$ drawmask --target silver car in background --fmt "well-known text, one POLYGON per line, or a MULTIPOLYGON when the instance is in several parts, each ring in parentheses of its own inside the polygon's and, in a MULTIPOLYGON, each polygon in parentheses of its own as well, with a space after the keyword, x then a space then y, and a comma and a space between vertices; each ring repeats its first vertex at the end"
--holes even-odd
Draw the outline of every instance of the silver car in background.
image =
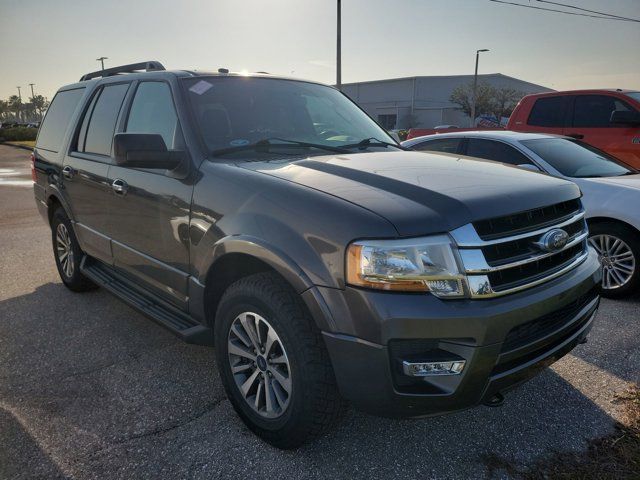
POLYGON ((605 296, 619 298, 639 290, 640 282, 640 173, 600 150, 572 138, 546 134, 521 133, 509 131, 467 131, 456 133, 445 133, 414 138, 401 143, 405 147, 416 150, 448 153, 455 157, 467 156, 500 162, 570 180, 576 183, 583 192, 583 201, 590 230, 590 243, 598 252, 603 269, 602 291, 605 296))

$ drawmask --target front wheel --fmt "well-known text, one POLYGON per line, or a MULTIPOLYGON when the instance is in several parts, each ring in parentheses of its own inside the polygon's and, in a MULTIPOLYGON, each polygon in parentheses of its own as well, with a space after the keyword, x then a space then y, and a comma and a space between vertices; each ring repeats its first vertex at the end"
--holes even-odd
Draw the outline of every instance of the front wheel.
POLYGON ((242 279, 230 286, 221 299, 216 316, 215 331, 216 358, 220 375, 228 397, 237 413, 252 431, 270 444, 283 449, 295 448, 326 431, 336 423, 344 409, 344 403, 337 391, 334 374, 320 333, 305 309, 299 297, 282 278, 273 273, 260 273, 242 279))
POLYGON ((596 224, 590 227, 589 243, 597 251, 602 268, 602 277, 601 292, 603 296, 611 298, 621 298, 637 290, 640 280, 640 270, 639 266, 640 256, 640 239, 637 232, 626 226, 611 222, 596 224))

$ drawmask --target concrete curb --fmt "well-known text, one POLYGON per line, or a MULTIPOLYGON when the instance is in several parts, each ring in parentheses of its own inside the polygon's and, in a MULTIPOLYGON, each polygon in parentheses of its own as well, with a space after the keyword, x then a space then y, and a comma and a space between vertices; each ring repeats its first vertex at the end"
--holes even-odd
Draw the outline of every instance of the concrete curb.
POLYGON ((15 148, 23 149, 24 150, 33 151, 34 147, 32 147, 21 145, 14 144, 6 142, 2 142, 0 145, 4 145, 11 146, 15 148))

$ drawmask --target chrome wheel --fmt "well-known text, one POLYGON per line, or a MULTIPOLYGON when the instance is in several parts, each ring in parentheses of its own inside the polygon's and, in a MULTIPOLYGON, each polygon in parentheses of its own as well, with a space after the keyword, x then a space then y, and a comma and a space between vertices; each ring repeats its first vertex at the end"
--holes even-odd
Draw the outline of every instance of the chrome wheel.
POLYGON ((275 418, 280 416, 287 410, 292 390, 291 371, 289 361, 283 345, 276 331, 262 316, 251 312, 244 312, 237 316, 232 323, 228 335, 228 355, 231 371, 237 387, 245 400, 256 413, 267 418, 275 418))
POLYGON ((72 278, 74 271, 74 258, 70 234, 65 224, 59 223, 56 229, 56 249, 59 262, 61 268, 67 278, 72 278))
POLYGON ((603 271, 602 284, 602 288, 606 290, 612 290, 622 287, 630 281, 635 271, 636 261, 632 250, 629 245, 619 238, 611 235, 603 234, 598 234, 589 238, 589 243, 597 251, 603 271))

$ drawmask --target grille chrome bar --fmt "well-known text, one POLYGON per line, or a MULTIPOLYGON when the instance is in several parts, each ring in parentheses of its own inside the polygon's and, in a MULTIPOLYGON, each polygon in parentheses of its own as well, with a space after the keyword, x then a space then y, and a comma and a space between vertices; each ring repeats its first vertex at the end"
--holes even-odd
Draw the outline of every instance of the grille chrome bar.
POLYGON ((555 251, 532 256, 522 260, 496 266, 491 266, 487 263, 481 250, 460 250, 460 254, 467 273, 475 274, 476 273, 487 273, 521 266, 541 260, 550 257, 570 248, 585 240, 589 233, 583 230, 583 233, 573 237, 562 249, 555 251))
POLYGON ((504 243, 515 241, 531 237, 539 236, 553 228, 561 228, 584 218, 585 214, 584 210, 582 210, 561 223, 555 224, 533 231, 516 235, 485 241, 480 238, 472 224, 467 224, 452 231, 451 234, 459 248, 474 248, 504 243))
POLYGON ((531 288, 556 278, 568 272, 584 262, 587 258, 589 253, 589 248, 587 250, 561 269, 551 274, 533 281, 518 286, 503 290, 494 291, 490 283, 489 278, 485 275, 476 275, 467 277, 470 290, 471 298, 478 299, 492 298, 514 293, 531 288))

